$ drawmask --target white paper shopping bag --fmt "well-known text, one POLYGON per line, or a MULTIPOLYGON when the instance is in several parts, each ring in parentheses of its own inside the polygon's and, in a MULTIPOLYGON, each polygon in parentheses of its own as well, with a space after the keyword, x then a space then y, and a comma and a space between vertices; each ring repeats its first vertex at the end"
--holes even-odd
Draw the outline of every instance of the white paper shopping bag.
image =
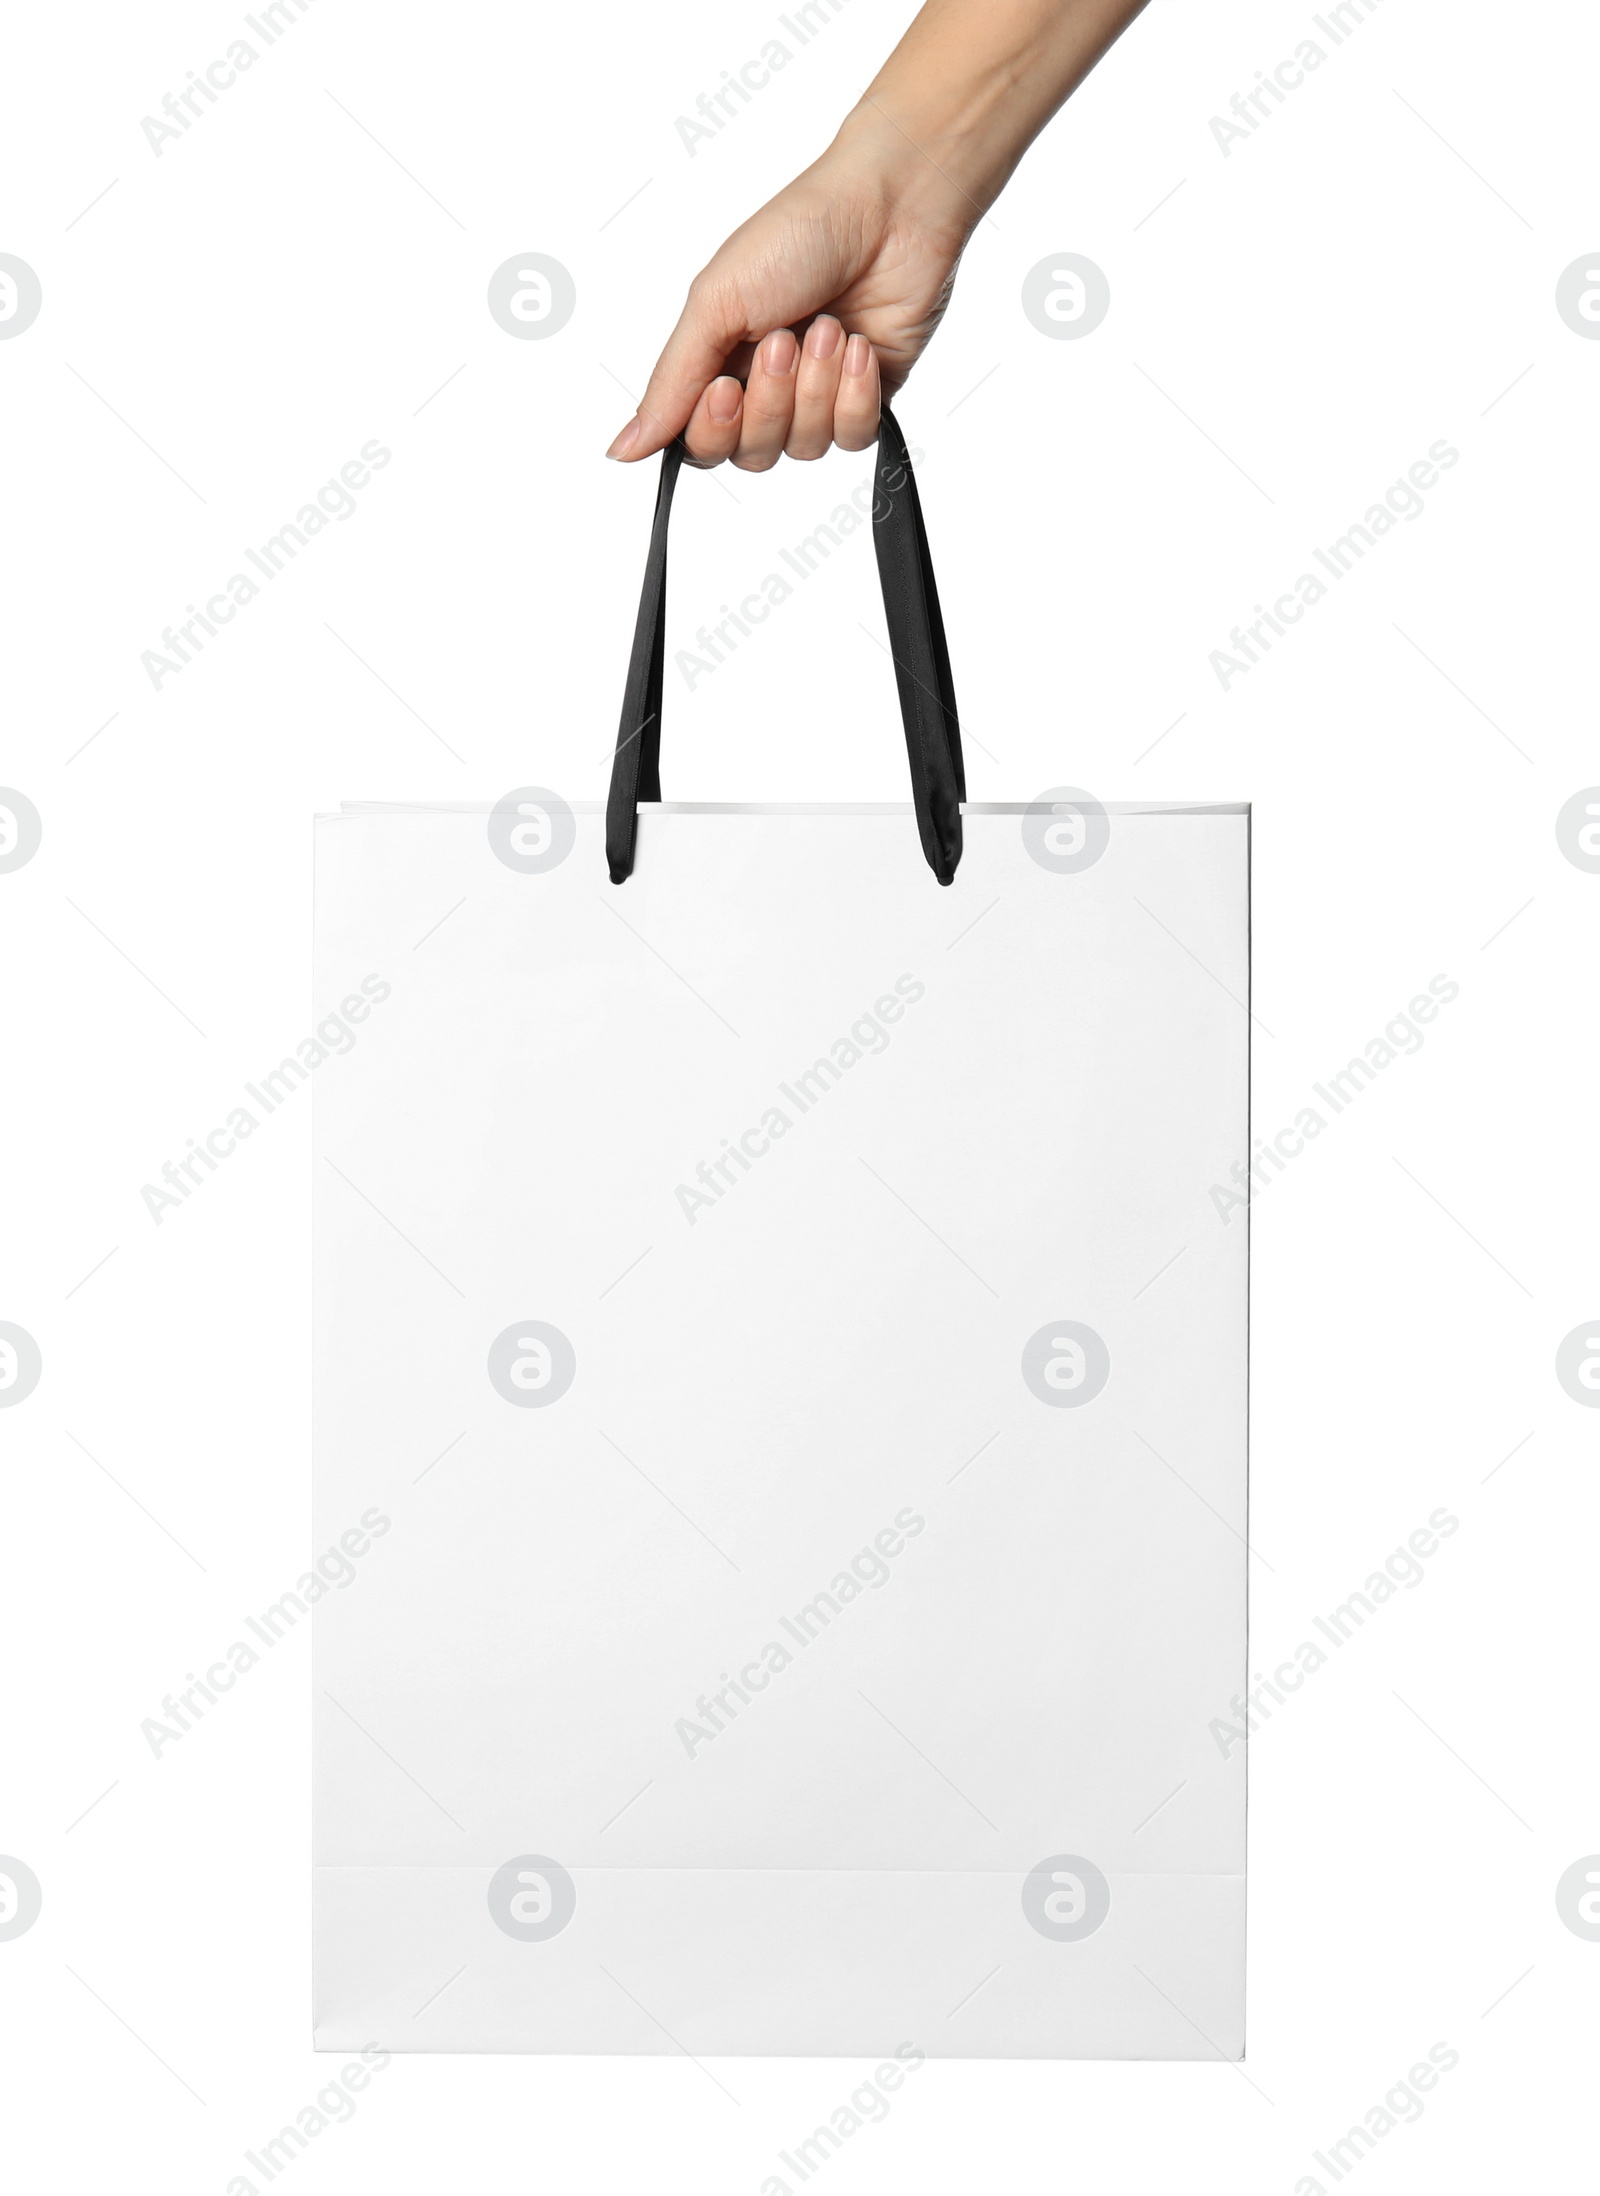
MULTIPOLYGON (((1109 807, 1065 791, 1028 804, 964 804, 927 553, 887 436, 884 518, 914 559, 884 579, 896 652, 951 724, 907 721, 915 800, 909 806, 748 808, 659 803, 650 750, 609 814, 529 786, 492 807, 350 809, 317 825, 317 999, 391 987, 317 1101, 316 1445, 319 1536, 378 1508, 390 1525, 356 1583, 318 1611, 315 2032, 322 2047, 418 2050, 1211 2057, 1242 2050, 1244 1771, 1208 1734, 1245 1679, 1246 1235, 1209 1194, 1248 1151, 1248 815, 1238 808, 1109 807)), ((655 624, 645 615, 629 699, 648 703, 655 624)))

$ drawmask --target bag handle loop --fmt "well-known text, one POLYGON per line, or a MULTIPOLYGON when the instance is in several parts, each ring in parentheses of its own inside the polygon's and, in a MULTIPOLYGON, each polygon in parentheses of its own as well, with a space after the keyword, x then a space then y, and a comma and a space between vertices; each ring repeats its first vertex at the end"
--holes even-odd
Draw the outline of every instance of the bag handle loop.
MULTIPOLYGON (((962 853, 961 804, 965 797, 964 762, 946 639, 923 517, 904 435, 886 403, 882 408, 875 467, 873 534, 902 715, 919 836, 926 861, 941 885, 951 884, 962 853)), ((611 882, 620 886, 634 869, 639 801, 660 801, 660 750, 668 528, 673 497, 685 453, 681 437, 663 450, 650 543, 616 746, 607 809, 606 849, 611 882)))

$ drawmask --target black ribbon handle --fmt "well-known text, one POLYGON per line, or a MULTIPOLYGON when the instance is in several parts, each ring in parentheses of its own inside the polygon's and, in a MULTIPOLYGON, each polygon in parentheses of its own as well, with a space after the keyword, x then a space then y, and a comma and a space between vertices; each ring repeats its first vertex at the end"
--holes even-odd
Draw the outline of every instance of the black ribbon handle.
MULTIPOLYGON (((964 765, 949 656, 923 516, 903 433, 886 404, 882 409, 876 460, 873 532, 905 735, 919 837, 926 860, 941 886, 951 884, 962 853, 961 804, 965 797, 964 765)), ((661 800, 659 764, 663 678, 668 525, 684 451, 680 438, 663 451, 648 557, 617 739, 607 810, 606 848, 611 881, 620 886, 634 868, 639 802, 661 800)))

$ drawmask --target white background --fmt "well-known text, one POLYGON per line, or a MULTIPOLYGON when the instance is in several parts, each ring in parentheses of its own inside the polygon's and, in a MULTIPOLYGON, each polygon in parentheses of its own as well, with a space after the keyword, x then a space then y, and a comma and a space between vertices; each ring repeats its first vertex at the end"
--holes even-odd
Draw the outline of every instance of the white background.
MULTIPOLYGON (((1438 972, 1461 996, 1259 1199, 1255 1220, 1253 1668, 1272 1668, 1441 1504, 1460 1531, 1254 1739, 1249 2044, 1246 2065, 929 2066, 824 2169, 830 2188, 955 2189, 983 2182, 1288 2191, 1438 2041, 1461 2063, 1357 2168, 1362 2185, 1455 2190, 1552 2177, 1583 2138, 1599 1949, 1561 1925, 1555 1881, 1600 1842, 1593 1742, 1594 1418, 1556 1383, 1556 1345, 1597 1310, 1592 1135, 1597 878, 1562 858, 1553 819, 1600 771, 1593 700, 1595 346, 1556 315, 1557 276, 1597 244, 1591 91, 1600 38, 1586 12, 1389 0, 1226 159, 1207 123, 1310 32, 1308 7, 1157 3, 1036 148, 969 249, 948 320, 906 395, 979 800, 1075 782, 1105 799, 1250 797, 1255 804, 1256 1125, 1275 1131, 1438 972), (1441 437, 1461 453, 1426 505, 1227 693, 1206 660, 1441 437), (1112 311, 1086 340, 1050 341, 1020 311, 1023 276, 1061 250, 1105 268, 1112 311)), ((308 1111, 288 1108, 157 1229, 139 1193, 331 1004, 308 996, 310 815, 345 798, 486 799, 531 781, 586 799, 604 793, 654 476, 601 463, 695 270, 724 233, 816 152, 905 22, 905 9, 855 0, 694 159, 673 121, 774 34, 775 6, 418 9, 321 0, 159 159, 139 122, 240 33, 228 6, 25 12, 5 32, 0 245, 38 270, 44 311, 0 356, 6 669, 1 775, 43 813, 42 851, 0 884, 6 1045, 4 1316, 38 1337, 45 1377, 3 1434, 6 1760, 0 1842, 43 1881, 43 1918, 0 1952, 8 2132, 20 2186, 217 2191, 337 2070, 308 2051, 308 1661, 296 1637, 158 1762, 138 1726, 307 1565, 308 1111), (374 436, 394 455, 339 523, 159 693, 139 658, 374 436), (559 336, 514 342, 484 308, 490 272, 532 249, 572 270, 579 304, 559 336)), ((750 2191, 871 2069, 841 2062, 724 2062, 715 2071, 661 2061, 397 2060, 287 2172, 295 2187, 388 2192, 467 2184, 750 2191)), ((860 535, 694 694, 668 669, 664 783, 678 798, 903 798, 904 760, 869 556, 860 535)), ((862 456, 683 483, 668 646, 747 591, 865 475, 862 456)))

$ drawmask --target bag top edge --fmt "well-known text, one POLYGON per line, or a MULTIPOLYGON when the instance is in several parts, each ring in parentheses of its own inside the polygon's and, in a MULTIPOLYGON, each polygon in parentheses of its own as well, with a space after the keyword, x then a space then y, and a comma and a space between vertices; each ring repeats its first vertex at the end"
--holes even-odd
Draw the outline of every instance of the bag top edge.
MULTIPOLYGON (((638 802, 641 815, 826 815, 907 817, 913 813, 912 803, 831 802, 638 802)), ((344 802, 337 810, 316 812, 318 823, 357 818, 454 815, 484 817, 494 809, 494 802, 352 802, 344 802)), ((1098 803, 1108 815, 1249 815, 1250 801, 1187 802, 1148 800, 1098 803)), ((1035 810, 1039 801, 962 802, 962 816, 1000 815, 1019 816, 1035 810)), ((606 803, 597 801, 575 801, 566 804, 575 815, 604 815, 606 803)), ((1062 787, 1059 794, 1082 790, 1062 787)))

